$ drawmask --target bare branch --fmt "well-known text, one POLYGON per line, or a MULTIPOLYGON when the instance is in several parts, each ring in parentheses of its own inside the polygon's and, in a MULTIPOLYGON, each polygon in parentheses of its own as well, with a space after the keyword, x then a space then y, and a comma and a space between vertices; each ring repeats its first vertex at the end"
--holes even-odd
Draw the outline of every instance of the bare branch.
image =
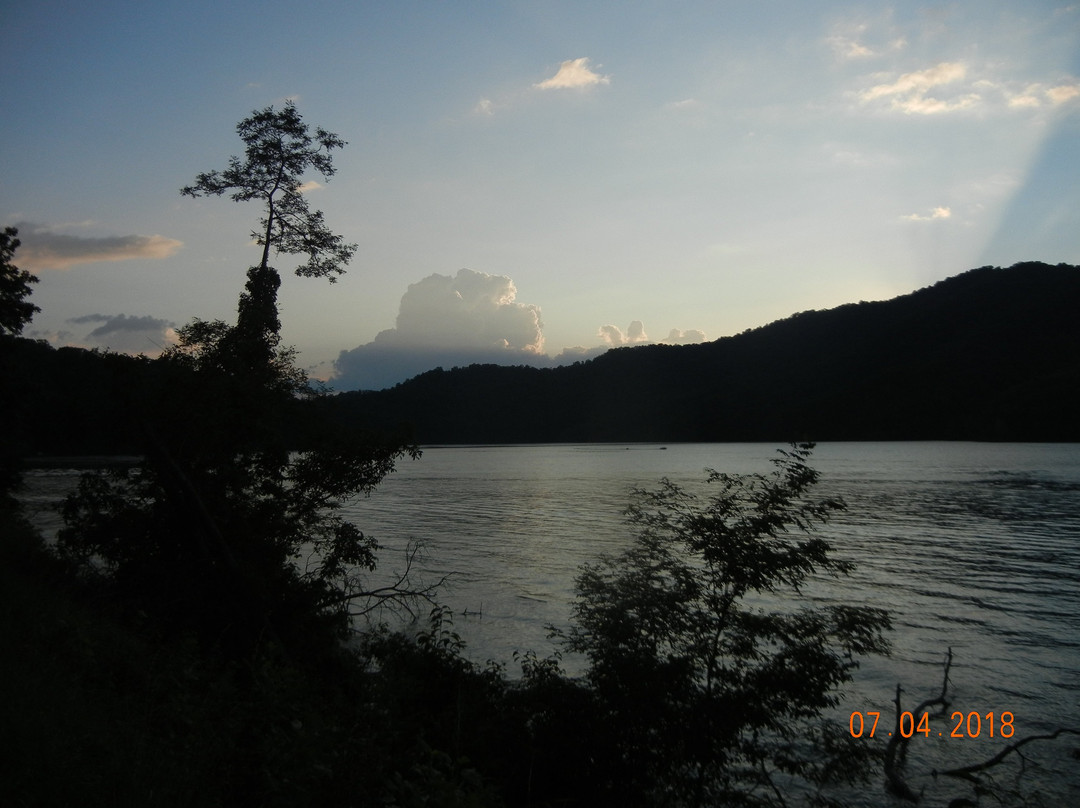
POLYGON ((405 552, 405 566, 392 583, 373 589, 361 588, 358 578, 347 582, 351 585, 324 602, 328 606, 346 604, 351 618, 363 617, 378 609, 387 609, 396 613, 406 612, 414 619, 418 616, 421 602, 432 608, 439 605, 435 595, 446 583, 453 573, 447 573, 433 582, 413 581, 413 568, 420 558, 423 546, 411 541, 405 552))
POLYGON ((1013 753, 1020 754, 1019 749, 1031 742, 1041 740, 1053 740, 1064 734, 1080 735, 1080 730, 1069 728, 1059 728, 1050 734, 1029 736, 1007 746, 995 756, 981 763, 947 770, 939 772, 935 769, 932 773, 936 776, 938 775, 955 777, 977 782, 973 775, 977 772, 983 771, 999 764, 1009 755, 1013 753))
MULTIPOLYGON (((900 720, 902 713, 901 697, 902 689, 898 682, 896 690, 895 705, 896 722, 885 752, 884 772, 886 777, 888 790, 895 795, 912 802, 918 802, 919 796, 907 783, 900 771, 901 766, 906 757, 906 753, 910 737, 904 738, 900 728, 900 720)), ((934 715, 943 715, 948 708, 947 692, 949 684, 949 676, 953 659, 952 649, 949 647, 944 667, 942 687, 937 697, 923 701, 912 711, 913 715, 921 714, 933 706, 938 706, 942 709, 934 715)))

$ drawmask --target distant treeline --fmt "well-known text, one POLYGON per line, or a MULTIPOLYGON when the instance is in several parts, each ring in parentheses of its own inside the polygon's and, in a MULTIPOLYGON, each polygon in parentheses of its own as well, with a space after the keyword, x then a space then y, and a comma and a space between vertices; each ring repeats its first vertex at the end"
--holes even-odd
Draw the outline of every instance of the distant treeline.
MULTIPOLYGON (((373 429, 410 429, 416 441, 423 444, 642 441, 957 440, 1079 441, 1080 433, 1080 267, 1029 262, 1007 268, 978 268, 891 301, 851 304, 824 311, 807 311, 738 335, 690 346, 659 345, 614 349, 590 361, 549 369, 487 365, 432 370, 385 391, 345 393, 301 403, 283 421, 296 444, 303 444, 310 407, 337 419, 373 429)), ((139 424, 178 381, 154 361, 8 338, 0 348, 0 370, 5 378, 2 406, 20 455, 134 453, 143 443, 139 424)))
POLYGON ((652 441, 914 440, 919 439, 1049 441, 1080 441, 1080 270, 1078 266, 1029 262, 1006 269, 989 267, 972 270, 914 293, 883 302, 850 304, 826 311, 808 311, 738 335, 690 346, 655 345, 614 349, 591 361, 553 369, 483 365, 428 372, 382 392, 345 393, 319 403, 344 419, 358 419, 374 427, 409 423, 421 443, 488 443, 652 441))

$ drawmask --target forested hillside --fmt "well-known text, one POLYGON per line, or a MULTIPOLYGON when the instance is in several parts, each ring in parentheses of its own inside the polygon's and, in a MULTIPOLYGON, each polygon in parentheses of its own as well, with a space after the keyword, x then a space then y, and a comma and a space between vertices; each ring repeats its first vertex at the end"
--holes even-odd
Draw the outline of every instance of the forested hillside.
POLYGON ((322 403, 342 418, 379 426, 409 423, 422 443, 625 441, 727 441, 963 439, 1080 441, 1080 421, 1074 413, 1080 386, 1080 267, 1030 262, 1004 269, 989 267, 972 270, 913 293, 884 302, 848 304, 832 310, 804 312, 741 334, 694 346, 656 345, 612 350, 592 361, 554 369, 486 365, 433 370, 386 391, 342 394, 322 403))
MULTIPOLYGON (((614 349, 593 360, 551 369, 486 365, 432 370, 386 391, 345 393, 298 404, 296 412, 286 420, 294 442, 300 444, 313 407, 351 425, 377 429, 406 427, 420 443, 620 442, 967 439, 1046 441, 1080 441, 1080 420, 1075 413, 1080 394, 1080 266, 1024 263, 1005 269, 989 267, 972 270, 911 294, 883 302, 855 303, 824 311, 807 311, 738 335, 691 347, 659 345, 614 349)), ((140 423, 168 397, 176 372, 153 361, 7 338, 0 356, 9 393, 5 408, 20 426, 14 438, 19 454, 103 454, 137 452, 142 440, 140 423)))

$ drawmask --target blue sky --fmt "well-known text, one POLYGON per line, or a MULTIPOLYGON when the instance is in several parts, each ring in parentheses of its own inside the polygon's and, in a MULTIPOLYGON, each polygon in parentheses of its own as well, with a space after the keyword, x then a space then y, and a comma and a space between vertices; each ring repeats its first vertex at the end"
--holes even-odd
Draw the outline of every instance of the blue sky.
POLYGON ((904 294, 973 267, 1029 260, 1080 263, 1080 4, 1063 2, 838 3, 772 2, 275 2, 44 2, 5 5, 0 68, 7 110, 0 134, 0 224, 20 226, 18 265, 39 275, 33 300, 43 309, 26 333, 54 342, 152 353, 191 317, 232 319, 246 268, 259 258, 248 237, 260 211, 222 198, 182 199, 178 189, 242 150, 234 125, 253 110, 293 99, 306 120, 350 141, 335 157, 338 173, 308 196, 332 228, 360 247, 347 275, 334 285, 290 275, 295 264, 280 259, 283 337, 301 351, 301 361, 342 389, 385 386, 429 367, 481 361, 548 363, 589 356, 613 344, 717 339, 800 311, 904 294))

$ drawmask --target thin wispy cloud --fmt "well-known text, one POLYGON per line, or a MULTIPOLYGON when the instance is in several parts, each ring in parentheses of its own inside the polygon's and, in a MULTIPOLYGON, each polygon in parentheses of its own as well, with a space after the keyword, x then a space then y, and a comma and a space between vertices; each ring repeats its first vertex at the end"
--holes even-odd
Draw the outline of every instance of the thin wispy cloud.
POLYGON ((903 220, 921 222, 951 218, 952 212, 949 207, 940 206, 932 209, 930 213, 925 215, 916 213, 906 215, 899 217, 903 220))
POLYGON ((968 66, 961 62, 942 62, 929 68, 902 74, 896 80, 876 84, 858 94, 864 104, 888 102, 890 109, 908 114, 932 115, 979 107, 1019 110, 1058 107, 1080 99, 1080 81, 1070 79, 1053 85, 1042 82, 972 77, 968 66))
POLYGON ((976 93, 967 93, 947 99, 929 95, 932 90, 961 82, 967 75, 967 66, 960 62, 942 62, 929 68, 903 74, 893 81, 878 84, 861 93, 861 100, 868 103, 882 99, 888 100, 892 108, 910 114, 934 114, 967 108, 977 104, 981 97, 976 93))
POLYGON ((908 39, 899 33, 887 22, 872 25, 863 21, 850 21, 836 25, 825 40, 836 56, 842 61, 855 61, 876 58, 902 50, 908 45, 908 39))
POLYGON ((517 104, 525 94, 538 90, 545 91, 567 89, 585 89, 591 87, 610 84, 610 76, 598 74, 590 65, 590 59, 585 57, 562 62, 557 72, 549 78, 531 85, 531 88, 521 88, 515 91, 506 93, 496 98, 482 95, 471 110, 473 115, 483 117, 490 117, 517 104))
POLYGON ((571 89, 610 84, 610 77, 596 73, 591 68, 587 56, 562 62, 556 74, 550 78, 533 85, 534 88, 542 90, 559 89, 571 89))
POLYGON ((170 257, 184 245, 181 241, 159 235, 134 235, 99 237, 75 236, 56 232, 48 226, 33 223, 21 222, 16 225, 22 244, 19 255, 19 264, 26 269, 36 271, 52 269, 63 270, 83 264, 139 259, 162 259, 170 257))
POLYGON ((1038 82, 1022 85, 1018 82, 999 84, 987 81, 977 83, 980 89, 999 92, 1010 109, 1027 109, 1056 108, 1080 98, 1080 82, 1074 81, 1066 82, 1051 86, 1038 82))
POLYGON ((1008 106, 1012 108, 1037 108, 1043 105, 1042 92, 1038 85, 1030 85, 1020 92, 1008 95, 1007 100, 1008 106))
POLYGON ((836 55, 842 60, 855 60, 871 58, 877 55, 875 51, 860 41, 860 37, 866 30, 868 26, 864 24, 853 26, 850 31, 833 33, 826 40, 836 55))

